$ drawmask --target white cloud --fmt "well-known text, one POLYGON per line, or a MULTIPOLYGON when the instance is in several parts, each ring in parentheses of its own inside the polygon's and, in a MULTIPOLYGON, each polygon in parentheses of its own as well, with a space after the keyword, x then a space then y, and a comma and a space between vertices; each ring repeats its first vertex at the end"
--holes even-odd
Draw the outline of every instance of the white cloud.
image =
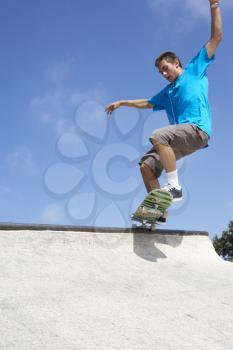
POLYGON ((187 35, 196 23, 196 18, 199 17, 199 21, 205 19, 207 15, 208 4, 207 4, 201 0, 194 0, 201 3, 201 7, 199 7, 193 2, 189 0, 184 1, 176 0, 171 0, 167 1, 161 0, 147 0, 148 5, 149 7, 157 18, 155 23, 155 27, 156 35, 157 40, 170 40, 174 45, 180 39, 187 35))
POLYGON ((55 89, 52 91, 46 92, 44 96, 35 97, 30 101, 29 108, 29 112, 32 117, 37 118, 37 120, 45 124, 49 125, 57 131, 60 132, 64 125, 66 119, 70 117, 69 113, 70 113, 69 99, 70 97, 68 92, 63 89, 55 89))
POLYGON ((69 221, 66 216, 65 213, 63 206, 55 203, 53 203, 49 205, 44 209, 39 218, 39 222, 45 223, 48 224, 65 224, 66 222, 69 223, 69 221))
POLYGON ((21 204, 25 202, 25 196, 23 192, 19 191, 18 191, 14 188, 10 188, 9 186, 5 185, 1 185, 0 188, 0 196, 1 216, 3 220, 4 220, 9 217, 14 217, 15 211, 15 210, 19 211, 21 204))
POLYGON ((188 0, 184 1, 176 0, 171 0, 167 1, 161 0, 147 0, 149 6, 154 12, 160 16, 160 19, 166 19, 170 18, 171 22, 170 23, 177 26, 177 20, 183 17, 184 13, 188 12, 187 13, 189 20, 198 14, 203 16, 207 15, 209 8, 208 1, 198 0, 188 0))
POLYGON ((74 89, 67 88, 63 80, 66 78, 72 77, 74 68, 73 64, 75 60, 70 58, 69 60, 56 63, 47 69, 46 73, 48 80, 48 89, 43 95, 32 98, 29 104, 29 114, 42 123, 49 125, 59 134, 66 131, 70 124, 70 122, 78 105, 87 100, 96 100, 98 101, 105 100, 107 95, 106 90, 100 83, 90 91, 81 91, 74 89), (63 84, 57 84, 58 82, 63 84))
POLYGON ((16 172, 20 171, 27 172, 31 172, 29 173, 36 171, 36 164, 33 158, 33 156, 31 150, 25 147, 19 147, 19 148, 6 155, 5 161, 7 166, 10 171, 15 173, 16 172))
MULTIPOLYGON (((192 14, 201 15, 205 17, 209 19, 210 15, 209 0, 188 0, 186 3, 186 9, 191 11, 194 13, 192 14)), ((220 0, 220 5, 223 11, 226 9, 233 8, 233 1, 231 0, 226 0, 222 1, 220 0)))
MULTIPOLYGON (((149 7, 156 13, 160 16, 161 15, 165 17, 169 17, 171 16, 174 22, 185 14, 188 17, 186 21, 195 19, 196 20, 200 20, 200 16, 203 18, 210 19, 210 8, 208 0, 187 0, 183 1, 179 0, 171 0, 167 1, 163 0, 147 0, 149 7)), ((220 2, 220 4, 223 10, 226 9, 233 8, 233 0, 225 0, 220 2)))
POLYGON ((66 60, 59 62, 55 63, 54 65, 49 67, 46 71, 46 76, 48 77, 49 81, 55 84, 59 84, 63 82, 65 80, 71 77, 74 65, 77 63, 75 59, 72 57, 71 57, 66 60))
MULTIPOLYGON (((156 28, 156 32, 157 40, 162 37, 165 41, 169 39, 165 39, 168 35, 172 42, 174 43, 181 38, 186 37, 190 34, 190 31, 194 31, 199 28, 200 24, 205 22, 210 24, 211 17, 210 16, 210 6, 208 0, 187 0, 183 1, 179 0, 146 0, 149 7, 158 19, 158 24, 156 28)), ((222 12, 226 12, 233 8, 233 0, 225 0, 221 2, 222 12)), ((206 35, 206 40, 208 40, 210 33, 210 28, 206 35)))
POLYGON ((49 125, 59 134, 66 131, 74 115, 75 110, 79 104, 86 100, 91 99, 90 94, 74 91, 66 90, 65 88, 61 89, 54 89, 53 91, 47 92, 44 96, 36 97, 32 99, 29 105, 29 113, 41 123, 49 125))
POLYGON ((4 185, 0 186, 0 203, 4 205, 6 201, 9 201, 9 198, 12 198, 14 193, 10 187, 6 186, 2 186, 4 185))

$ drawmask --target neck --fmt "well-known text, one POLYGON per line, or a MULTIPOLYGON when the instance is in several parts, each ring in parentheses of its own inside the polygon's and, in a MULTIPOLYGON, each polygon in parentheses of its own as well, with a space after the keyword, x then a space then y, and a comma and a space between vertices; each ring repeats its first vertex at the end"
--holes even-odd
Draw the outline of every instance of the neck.
POLYGON ((183 72, 183 70, 180 66, 177 70, 177 75, 174 81, 175 82, 183 72))
POLYGON ((183 68, 179 67, 178 72, 178 78, 183 72, 183 68))

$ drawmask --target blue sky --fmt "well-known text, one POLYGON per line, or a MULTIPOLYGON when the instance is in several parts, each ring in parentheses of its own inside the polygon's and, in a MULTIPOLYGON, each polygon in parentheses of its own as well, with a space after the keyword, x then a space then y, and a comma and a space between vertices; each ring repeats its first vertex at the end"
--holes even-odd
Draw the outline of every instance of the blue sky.
MULTIPOLYGON (((184 65, 193 57, 209 38, 210 32, 209 0, 164 1, 158 0, 90 1, 86 0, 54 1, 11 0, 7 2, 1 1, 0 25, 1 55, 1 127, 0 218, 1 222, 23 222, 86 225, 130 226, 129 214, 144 197, 145 191, 137 164, 138 159, 150 146, 147 140, 153 130, 167 123, 166 115, 161 112, 155 113, 123 107, 110 118, 105 117, 104 106, 118 99, 134 99, 151 97, 167 84, 154 68, 154 60, 162 51, 173 50, 179 55, 184 65)), ((231 102, 233 97, 231 85, 232 75, 232 61, 231 28, 233 5, 231 0, 224 0, 222 4, 224 38, 217 52, 215 61, 208 71, 210 83, 210 100, 213 113, 213 133, 209 149, 198 152, 178 164, 181 182, 185 192, 184 202, 171 207, 169 220, 165 227, 169 229, 206 230, 213 236, 222 232, 233 218, 233 194, 231 189, 233 166, 232 146, 231 141, 233 126, 231 102)))

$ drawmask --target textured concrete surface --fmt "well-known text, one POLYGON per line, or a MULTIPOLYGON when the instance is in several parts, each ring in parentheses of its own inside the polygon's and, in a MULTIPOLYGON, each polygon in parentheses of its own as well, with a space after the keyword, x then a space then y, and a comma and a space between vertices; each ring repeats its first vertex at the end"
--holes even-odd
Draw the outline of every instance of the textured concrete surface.
POLYGON ((148 234, 137 232, 86 232, 40 230, 19 230, 19 227, 13 229, 4 227, 0 231, 0 247, 1 251, 0 272, 0 349, 19 350, 106 350, 145 350, 149 349, 162 350, 221 350, 233 350, 233 264, 221 260, 215 252, 207 235, 163 231, 153 234, 148 234))

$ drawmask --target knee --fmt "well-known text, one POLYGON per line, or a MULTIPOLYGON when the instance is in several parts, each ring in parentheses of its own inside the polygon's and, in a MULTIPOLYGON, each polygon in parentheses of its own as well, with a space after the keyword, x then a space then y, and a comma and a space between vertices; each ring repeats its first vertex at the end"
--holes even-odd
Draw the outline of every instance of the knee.
POLYGON ((140 165, 140 169, 141 173, 143 173, 147 172, 149 167, 145 164, 143 163, 141 164, 140 165))
POLYGON ((159 152, 164 150, 165 149, 170 148, 170 145, 164 142, 162 143, 163 142, 159 142, 156 140, 152 140, 152 143, 157 153, 159 153, 159 152))
POLYGON ((149 175, 154 175, 155 177, 155 173, 153 171, 147 164, 143 163, 140 165, 140 170, 142 175, 147 175, 151 174, 149 175))
POLYGON ((154 132, 150 138, 150 141, 154 147, 156 151, 160 150, 167 147, 168 146, 170 146, 169 141, 167 138, 168 137, 164 137, 158 132, 154 132))

